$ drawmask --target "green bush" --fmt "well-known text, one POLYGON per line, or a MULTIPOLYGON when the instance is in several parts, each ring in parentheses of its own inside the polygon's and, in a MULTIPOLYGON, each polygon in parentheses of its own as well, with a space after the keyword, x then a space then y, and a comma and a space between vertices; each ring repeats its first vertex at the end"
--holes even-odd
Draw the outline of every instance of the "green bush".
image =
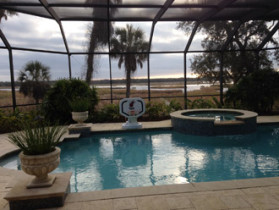
POLYGON ((100 110, 94 113, 94 116, 90 115, 89 119, 90 121, 99 122, 124 122, 124 117, 120 115, 119 110, 119 105, 117 104, 109 104, 107 105, 106 105, 100 110))
POLYGON ((167 105, 163 102, 151 102, 153 101, 146 103, 146 114, 149 120, 160 120, 165 119, 169 117, 170 109, 168 105, 167 105))
POLYGON ((239 108, 248 109, 260 113, 264 113, 271 112, 273 108, 274 101, 279 98, 279 73, 273 70, 269 69, 265 69, 263 70, 259 70, 243 78, 236 84, 228 90, 225 96, 225 102, 227 105, 232 104, 234 108, 239 108))
MULTIPOLYGON (((169 105, 167 105, 163 102, 148 102, 146 105, 146 110, 145 114, 141 117, 140 116, 140 120, 159 120, 168 119, 169 117, 170 112, 176 111, 182 109, 182 107, 179 102, 175 101, 177 100, 174 100, 170 101, 169 105)), ((98 122, 102 123, 103 122, 124 122, 126 118, 119 114, 119 105, 117 104, 108 104, 99 110, 95 112, 93 116, 89 116, 89 121, 98 122)))
POLYGON ((26 121, 29 122, 35 122, 38 120, 44 119, 43 118, 41 115, 40 111, 36 110, 33 110, 28 112, 24 112, 18 111, 20 110, 16 108, 15 111, 9 111, 5 112, 1 110, 0 111, 0 133, 7 133, 21 130, 22 128, 22 122, 26 121))
POLYGON ((79 97, 84 98, 89 98, 90 102, 89 109, 89 113, 94 113, 96 104, 98 103, 98 98, 97 93, 95 88, 90 88, 86 82, 77 79, 67 80, 63 79, 56 82, 53 86, 47 93, 43 101, 42 108, 46 119, 51 122, 57 122, 57 121, 61 124, 72 122, 70 102, 79 97))
POLYGON ((214 102, 216 107, 218 108, 222 108, 223 107, 219 100, 215 97, 212 97, 213 102, 214 102))
POLYGON ((4 112, 0 110, 0 133, 8 133, 20 130, 21 128, 22 121, 28 120, 30 121, 35 119, 36 117, 37 119, 38 114, 36 111, 30 112, 21 112, 17 109, 13 112, 4 112))
POLYGON ((181 104, 175 100, 171 100, 169 106, 168 104, 169 113, 172 112, 176 111, 181 110, 183 109, 181 104))
MULTIPOLYGON (((148 102, 146 105, 146 110, 145 114, 141 117, 140 116, 140 120, 160 120, 167 119, 171 116, 169 116, 170 112, 176 111, 182 109, 182 107, 180 103, 175 100, 171 100, 168 106, 165 102, 148 102)), ((89 121, 102 123, 103 122, 124 122, 126 118, 119 114, 119 105, 117 104, 109 104, 107 105, 106 105, 102 108, 94 113, 94 115, 90 115, 89 117, 89 121)))
POLYGON ((70 105, 72 113, 73 112, 83 112, 88 111, 90 106, 90 102, 89 98, 85 98, 77 97, 78 98, 74 98, 73 101, 70 101, 70 105))
POLYGON ((210 108, 215 108, 218 106, 210 100, 206 99, 197 99, 192 101, 191 100, 187 100, 187 105, 188 109, 195 109, 210 108))

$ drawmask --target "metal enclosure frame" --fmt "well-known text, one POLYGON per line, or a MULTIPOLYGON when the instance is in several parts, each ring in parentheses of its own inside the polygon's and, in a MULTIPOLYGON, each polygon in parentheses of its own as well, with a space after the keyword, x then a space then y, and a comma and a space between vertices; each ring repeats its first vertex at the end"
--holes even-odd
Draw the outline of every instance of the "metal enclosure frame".
MULTIPOLYGON (((144 1, 122 0, 122 4, 118 4, 111 0, 57 0, 15 0, 11 1, 7 0, 2 0, 0 3, 0 9, 8 10, 37 16, 52 19, 58 24, 65 47, 65 51, 40 50, 36 49, 11 46, 2 30, 0 28, 0 36, 5 46, 0 48, 8 50, 9 54, 10 73, 11 81, 13 109, 17 106, 22 106, 16 103, 13 59, 13 50, 28 51, 59 54, 67 55, 68 59, 69 80, 72 76, 71 63, 71 55, 90 54, 87 52, 71 52, 68 46, 68 44, 61 21, 103 21, 107 22, 108 30, 108 46, 109 52, 93 52, 93 54, 109 54, 110 82, 110 100, 113 104, 111 63, 110 30, 109 22, 120 21, 134 22, 139 21, 152 21, 151 31, 149 37, 149 47, 147 52, 121 52, 124 53, 142 53, 147 54, 147 67, 148 97, 149 102, 152 98, 150 88, 150 54, 182 53, 184 60, 184 99, 187 100, 187 54, 191 53, 220 52, 220 100, 223 104, 223 56, 224 52, 228 52, 227 47, 242 24, 251 20, 264 20, 269 21, 273 20, 277 22, 273 28, 257 48, 244 50, 254 51, 258 59, 260 50, 270 50, 279 48, 263 48, 266 44, 273 36, 279 28, 279 1, 277 0, 216 0, 198 0, 194 1, 184 0, 172 0, 144 1), (153 52, 151 48, 155 26, 160 21, 195 21, 195 25, 187 42, 184 51, 167 51, 153 52), (227 21, 230 20, 237 21, 231 34, 229 34, 226 41, 221 48, 213 51, 191 51, 189 50, 194 37, 201 23, 208 21, 227 21), (150 16, 136 16, 133 14, 123 17, 111 14, 111 11, 118 9, 129 12, 130 9, 157 10, 157 13, 147 14, 150 16), (81 9, 88 8, 93 10, 104 9, 106 14, 101 17, 93 17, 93 15, 82 16, 78 14, 71 15, 69 11, 65 12, 68 8, 81 9), (227 16, 224 11, 231 11, 227 16), (172 11, 181 11, 176 14, 172 11)), ((184 107, 187 108, 186 102, 184 107)))

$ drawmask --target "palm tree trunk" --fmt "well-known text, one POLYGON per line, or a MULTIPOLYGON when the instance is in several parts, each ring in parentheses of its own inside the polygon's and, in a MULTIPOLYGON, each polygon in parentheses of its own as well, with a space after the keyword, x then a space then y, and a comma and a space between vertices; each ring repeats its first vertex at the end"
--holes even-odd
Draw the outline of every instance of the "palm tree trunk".
MULTIPOLYGON (((87 59, 87 67, 86 78, 86 82, 89 86, 90 85, 94 69, 93 70, 94 60, 94 54, 88 54, 87 59)), ((96 41, 94 33, 95 33, 94 27, 94 25, 90 35, 90 40, 88 52, 90 53, 91 51, 91 53, 95 51, 96 45, 96 41)))
POLYGON ((86 82, 89 86, 90 84, 93 72, 93 66, 94 58, 94 54, 88 54, 87 59, 87 67, 86 78, 86 82))
POLYGON ((126 98, 129 98, 130 96, 130 92, 131 78, 131 71, 127 69, 126 70, 126 98))

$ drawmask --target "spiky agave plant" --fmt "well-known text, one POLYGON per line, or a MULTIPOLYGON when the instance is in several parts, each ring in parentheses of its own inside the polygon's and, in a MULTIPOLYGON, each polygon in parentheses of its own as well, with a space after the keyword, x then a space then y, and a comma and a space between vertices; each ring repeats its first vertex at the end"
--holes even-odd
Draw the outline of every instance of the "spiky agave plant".
POLYGON ((34 127, 33 128, 32 123, 26 123, 22 125, 23 130, 22 131, 14 132, 16 133, 11 133, 8 137, 10 142, 18 147, 22 150, 25 155, 39 155, 46 154, 55 150, 55 146, 60 142, 62 136, 65 134, 66 130, 64 127, 55 125, 51 127, 49 123, 42 123, 38 124, 34 127))

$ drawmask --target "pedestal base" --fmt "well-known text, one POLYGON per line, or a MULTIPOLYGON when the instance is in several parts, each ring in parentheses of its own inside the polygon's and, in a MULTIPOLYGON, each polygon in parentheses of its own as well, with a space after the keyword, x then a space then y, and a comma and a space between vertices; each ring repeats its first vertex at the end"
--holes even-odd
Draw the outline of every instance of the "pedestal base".
POLYGON ((32 179, 30 182, 27 186, 28 189, 33 188, 37 188, 48 187, 52 186, 56 178, 56 176, 54 175, 49 174, 47 180, 46 180, 43 182, 37 181, 36 178, 32 179))
POLYGON ((83 135, 90 134, 92 125, 91 123, 86 123, 88 124, 83 123, 85 124, 72 124, 68 127, 69 133, 70 134, 79 134, 83 135))
POLYGON ((15 185, 11 190, 4 198, 9 201, 10 210, 27 210, 34 209, 49 208, 60 207, 64 205, 65 198, 70 191, 70 183, 71 171, 66 173, 62 173, 56 174, 56 179, 54 183, 51 187, 45 188, 37 188, 27 189, 26 187, 32 178, 31 176, 22 180, 15 185))
POLYGON ((138 129, 142 128, 142 124, 137 122, 135 123, 131 123, 127 121, 126 123, 122 124, 122 128, 125 129, 138 129))

